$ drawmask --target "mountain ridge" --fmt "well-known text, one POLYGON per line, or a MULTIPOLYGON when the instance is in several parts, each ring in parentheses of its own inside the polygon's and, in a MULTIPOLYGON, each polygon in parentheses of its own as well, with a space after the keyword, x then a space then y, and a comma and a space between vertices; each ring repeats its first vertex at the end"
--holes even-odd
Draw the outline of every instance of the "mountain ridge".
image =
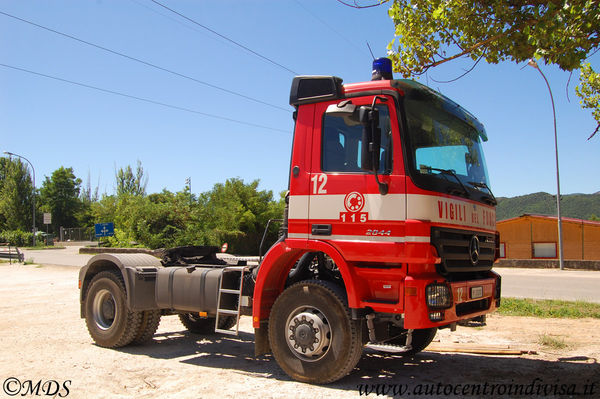
MULTIPOLYGON (((556 201, 555 196, 545 192, 539 192, 513 197, 497 197, 498 204, 496 210, 496 219, 500 221, 520 216, 524 214, 536 214, 556 216, 556 201)), ((561 195, 561 216, 587 220, 600 217, 600 191, 592 194, 569 194, 561 195)))

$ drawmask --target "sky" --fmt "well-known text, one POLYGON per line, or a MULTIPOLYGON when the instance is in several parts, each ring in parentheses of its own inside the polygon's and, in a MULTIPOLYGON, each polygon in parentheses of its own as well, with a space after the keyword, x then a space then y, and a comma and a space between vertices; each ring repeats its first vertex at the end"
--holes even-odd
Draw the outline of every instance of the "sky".
MULTIPOLYGON (((370 80, 372 57, 366 43, 377 57, 384 56, 394 31, 385 6, 359 10, 347 7, 335 0, 196 0, 159 0, 180 16, 149 0, 0 0, 0 151, 9 151, 27 158, 35 168, 37 187, 60 166, 72 167, 76 176, 101 194, 114 194, 116 169, 141 162, 148 177, 147 192, 181 191, 190 177, 193 193, 204 192, 234 176, 248 182, 260 178, 260 188, 278 193, 287 188, 293 124, 289 95, 292 78, 297 75, 336 75, 348 83, 370 80), (95 47, 19 20, 15 17, 93 44, 95 47)), ((556 194, 556 174, 553 117, 549 92, 539 72, 525 64, 505 63, 490 65, 480 62, 472 72, 452 83, 438 83, 456 78, 473 65, 471 60, 460 60, 437 67, 418 80, 443 93, 470 111, 485 125, 489 140, 484 146, 491 186, 496 196, 515 196, 541 191, 556 194)), ((582 109, 575 93, 579 72, 571 74, 541 63, 540 67, 549 80, 556 106, 561 194, 600 192, 600 134, 588 141, 596 126, 590 112, 582 109)), ((596 70, 600 69, 600 53, 589 59, 596 70)))

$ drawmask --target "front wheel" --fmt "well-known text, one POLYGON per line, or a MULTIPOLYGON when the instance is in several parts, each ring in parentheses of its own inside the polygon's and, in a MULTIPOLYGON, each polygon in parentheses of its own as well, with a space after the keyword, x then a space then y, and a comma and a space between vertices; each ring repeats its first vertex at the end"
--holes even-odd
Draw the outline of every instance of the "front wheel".
MULTIPOLYGON (((419 352, 423 351, 433 340, 437 332, 437 328, 428 328, 424 329, 414 329, 412 335, 411 350, 399 354, 405 356, 412 356, 419 352)), ((406 346, 406 335, 402 334, 404 335, 386 342, 389 344, 401 346, 406 346)))
POLYGON ((274 357, 282 369, 293 379, 304 382, 322 384, 334 382, 348 374, 358 362, 362 353, 362 331, 360 322, 350 318, 345 294, 338 286, 326 281, 310 280, 297 283, 287 288, 277 299, 272 307, 269 319, 269 341, 274 357))

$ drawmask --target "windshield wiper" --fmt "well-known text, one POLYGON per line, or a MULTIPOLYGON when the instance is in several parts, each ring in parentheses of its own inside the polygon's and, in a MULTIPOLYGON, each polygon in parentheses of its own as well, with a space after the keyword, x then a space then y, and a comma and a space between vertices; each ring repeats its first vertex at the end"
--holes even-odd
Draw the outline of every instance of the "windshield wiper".
POLYGON ((436 171, 441 173, 444 175, 450 175, 454 177, 461 187, 463 191, 463 193, 466 198, 470 198, 470 195, 468 190, 464 184, 462 182, 454 171, 450 169, 441 169, 423 165, 420 169, 425 169, 428 171, 436 171))
POLYGON ((484 182, 466 182, 469 184, 475 187, 480 188, 485 188, 489 193, 491 197, 484 196, 484 199, 489 199, 493 206, 497 205, 497 200, 494 195, 489 186, 484 182))

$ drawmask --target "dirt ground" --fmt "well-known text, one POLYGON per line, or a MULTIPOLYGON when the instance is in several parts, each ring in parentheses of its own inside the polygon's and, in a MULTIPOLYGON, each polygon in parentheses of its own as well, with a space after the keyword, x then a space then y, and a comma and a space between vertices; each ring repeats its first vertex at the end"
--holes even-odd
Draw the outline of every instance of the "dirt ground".
POLYGON ((297 397, 302 398, 343 397, 378 396, 388 397, 404 395, 437 397, 447 395, 479 397, 549 396, 563 397, 586 393, 588 397, 600 397, 600 319, 569 320, 490 316, 486 327, 459 327, 457 332, 439 331, 434 343, 434 347, 489 346, 537 352, 533 354, 501 356, 424 351, 413 358, 385 355, 367 349, 355 370, 342 380, 328 386, 315 386, 292 381, 278 366, 271 356, 253 358, 253 338, 250 318, 244 316, 239 337, 200 337, 187 332, 176 317, 164 317, 152 343, 111 351, 94 345, 79 314, 77 280, 78 268, 11 265, 2 263, 0 269, 0 376, 3 386, 0 397, 25 394, 30 384, 41 383, 37 396, 44 396, 43 388, 59 397, 86 398, 200 398, 213 397, 234 398, 251 397, 270 398, 297 397), (563 340, 567 347, 560 349, 539 344, 541 336, 563 340))

